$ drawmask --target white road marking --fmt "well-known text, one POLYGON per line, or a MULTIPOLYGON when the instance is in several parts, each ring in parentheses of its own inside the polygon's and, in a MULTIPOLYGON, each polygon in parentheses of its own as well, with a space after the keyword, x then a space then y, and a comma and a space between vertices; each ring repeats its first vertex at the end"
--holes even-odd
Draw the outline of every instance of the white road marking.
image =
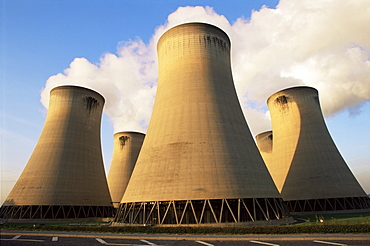
POLYGON ((107 245, 107 244, 103 239, 97 238, 96 239, 99 243, 107 245))
POLYGON ((52 237, 52 241, 56 242, 57 240, 58 242, 58 237, 52 237))
POLYGON ((331 242, 322 241, 316 240, 312 242, 325 244, 334 245, 343 246, 347 246, 347 244, 343 244, 331 242))
POLYGON ((156 244, 150 242, 146 240, 140 240, 140 241, 148 244, 151 245, 155 246, 156 244))
POLYGON ((252 243, 260 244, 272 246, 281 246, 278 244, 274 244, 265 242, 257 241, 249 241, 252 243))
POLYGON ((214 245, 206 242, 200 241, 195 241, 195 242, 205 245, 210 246, 214 246, 214 245))
MULTIPOLYGON (((102 239, 100 238, 94 238, 100 243, 106 245, 115 245, 119 246, 117 245, 122 246, 132 246, 134 245, 139 246, 139 244, 124 244, 112 243, 108 243, 102 239)), ((151 243, 145 240, 139 240, 149 244, 155 246, 153 245, 157 245, 152 243, 151 243)), ((144 246, 146 245, 141 245, 144 246)))
POLYGON ((21 235, 17 235, 12 238, 13 240, 17 239, 21 237, 21 235))

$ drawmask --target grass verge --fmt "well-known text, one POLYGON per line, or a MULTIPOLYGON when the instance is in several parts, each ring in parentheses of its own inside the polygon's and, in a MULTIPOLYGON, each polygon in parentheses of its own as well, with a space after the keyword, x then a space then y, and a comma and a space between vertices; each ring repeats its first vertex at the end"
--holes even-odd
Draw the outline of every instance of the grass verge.
POLYGON ((261 226, 239 227, 171 227, 149 226, 134 226, 112 227, 105 223, 47 223, 43 224, 17 223, 9 223, 2 226, 2 230, 28 230, 51 231, 89 232, 94 233, 122 233, 133 234, 137 233, 144 234, 217 234, 233 235, 252 234, 335 234, 358 233, 365 233, 370 234, 370 213, 362 213, 360 214, 332 214, 322 215, 318 214, 299 216, 294 216, 295 218, 307 222, 292 225, 276 226, 261 226))

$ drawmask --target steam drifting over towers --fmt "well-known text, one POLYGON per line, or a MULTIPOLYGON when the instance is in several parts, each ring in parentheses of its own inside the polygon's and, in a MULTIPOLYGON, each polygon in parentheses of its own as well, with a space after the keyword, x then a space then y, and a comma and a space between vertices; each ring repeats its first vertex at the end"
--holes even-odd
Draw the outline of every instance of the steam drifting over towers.
POLYGON ((111 216, 113 209, 104 170, 101 149, 100 133, 101 117, 104 103, 104 99, 100 94, 85 88, 73 86, 61 86, 51 90, 49 108, 44 127, 37 144, 26 166, 17 182, 1 208, 1 217, 14 218, 69 218, 102 217, 111 216))
POLYGON ((216 26, 200 23, 190 23, 177 26, 164 33, 158 43, 159 76, 156 99, 149 128, 135 167, 115 218, 115 222, 132 223, 183 224, 198 224, 232 222, 247 222, 251 221, 281 219, 286 213, 280 196, 263 162, 249 130, 236 95, 232 77, 230 61, 230 41, 226 34, 216 26))
MULTIPOLYGON (((267 101, 271 116, 273 132, 272 149, 272 157, 265 158, 266 164, 282 197, 292 212, 330 211, 363 209, 370 208, 370 201, 350 170, 336 147, 326 127, 321 110, 317 90, 310 87, 295 87, 280 91, 269 97, 267 101)), ((256 138, 262 154, 267 143, 256 138)))
POLYGON ((111 164, 108 176, 108 184, 112 199, 113 205, 116 207, 118 207, 126 188, 129 181, 136 162, 141 148, 144 140, 145 134, 137 132, 119 132, 114 135, 114 144, 113 155, 111 164))

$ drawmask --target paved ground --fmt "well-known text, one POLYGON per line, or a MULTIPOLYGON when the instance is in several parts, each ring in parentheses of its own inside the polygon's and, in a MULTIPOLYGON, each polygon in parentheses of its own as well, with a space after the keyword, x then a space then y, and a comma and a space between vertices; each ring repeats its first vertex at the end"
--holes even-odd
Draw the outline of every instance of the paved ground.
POLYGON ((190 246, 200 246, 204 245, 209 246, 233 246, 246 245, 295 246, 310 246, 314 245, 319 246, 331 245, 354 246, 370 245, 370 234, 323 234, 311 235, 307 234, 303 235, 214 235, 168 235, 126 234, 89 233, 38 231, 9 231, 1 230, 1 246, 26 245, 37 245, 46 246, 51 245, 55 246, 64 245, 93 245, 127 245, 138 245, 143 246, 147 245, 190 246))

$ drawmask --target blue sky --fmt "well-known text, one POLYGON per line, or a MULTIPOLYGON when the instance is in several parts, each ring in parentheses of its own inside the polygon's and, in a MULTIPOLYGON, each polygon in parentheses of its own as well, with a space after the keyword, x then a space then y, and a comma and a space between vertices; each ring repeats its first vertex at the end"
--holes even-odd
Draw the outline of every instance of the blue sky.
POLYGON ((114 132, 125 130, 136 130, 145 132, 149 120, 156 87, 156 71, 155 42, 162 33, 172 26, 185 22, 202 21, 217 25, 227 32, 232 42, 233 70, 235 83, 242 106, 253 135, 269 129, 268 113, 265 103, 268 96, 281 89, 295 85, 309 85, 318 89, 328 128, 341 153, 367 193, 370 193, 370 42, 370 8, 367 1, 337 1, 334 7, 330 1, 295 1, 291 0, 275 1, 256 0, 252 1, 190 1, 158 0, 154 1, 94 0, 86 1, 2 0, 0 7, 0 39, 1 119, 0 123, 1 145, 1 204, 10 191, 27 162, 40 135, 47 111, 48 91, 55 85, 73 83, 90 87, 102 93, 108 101, 102 124, 102 144, 106 170, 108 172, 111 159, 114 132), (117 87, 116 92, 122 92, 122 99, 106 88, 117 87), (126 68, 115 68, 127 64, 126 68))

